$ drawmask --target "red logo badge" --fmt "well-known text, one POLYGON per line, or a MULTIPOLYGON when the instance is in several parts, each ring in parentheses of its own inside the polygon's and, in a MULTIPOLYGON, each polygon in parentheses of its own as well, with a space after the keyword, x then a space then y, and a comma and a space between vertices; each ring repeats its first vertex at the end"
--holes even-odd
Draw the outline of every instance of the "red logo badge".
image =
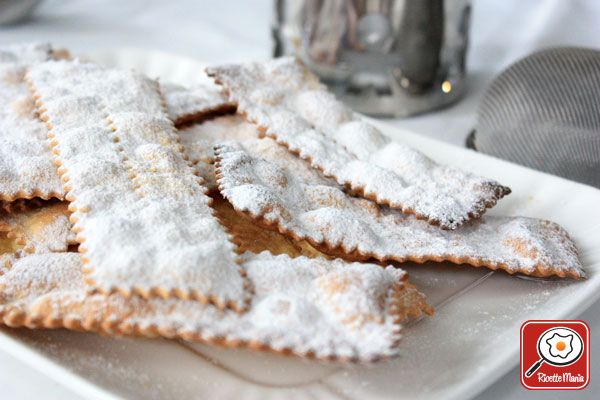
POLYGON ((589 382, 589 327, 585 322, 576 320, 529 320, 522 325, 520 338, 521 376, 521 382, 527 389, 536 390, 552 389, 577 390, 585 388, 589 382))

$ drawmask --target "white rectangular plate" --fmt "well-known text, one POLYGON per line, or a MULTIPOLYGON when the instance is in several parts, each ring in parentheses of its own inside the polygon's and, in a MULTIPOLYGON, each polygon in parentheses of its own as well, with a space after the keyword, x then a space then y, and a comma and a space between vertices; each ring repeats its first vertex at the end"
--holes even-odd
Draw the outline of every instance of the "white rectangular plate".
MULTIPOLYGON (((165 340, 137 340, 108 338, 90 334, 61 331, 0 330, 0 347, 25 361, 84 396, 96 398, 134 397, 147 399, 194 398, 271 398, 414 399, 452 399, 473 397, 518 364, 519 330, 524 320, 574 318, 600 296, 600 229, 599 190, 436 141, 388 126, 378 124, 391 137, 419 149, 439 162, 454 165, 496 179, 512 188, 514 192, 492 210, 491 214, 531 216, 553 220, 566 228, 577 243, 589 278, 583 282, 529 280, 483 269, 445 265, 407 265, 412 280, 428 297, 437 310, 436 315, 413 323, 404 330, 401 357, 369 367, 317 364, 297 359, 238 350, 226 350, 165 340)), ((202 81, 202 65, 188 59, 170 55, 129 50, 93 55, 89 58, 108 64, 134 68, 153 77, 184 84, 202 81)))

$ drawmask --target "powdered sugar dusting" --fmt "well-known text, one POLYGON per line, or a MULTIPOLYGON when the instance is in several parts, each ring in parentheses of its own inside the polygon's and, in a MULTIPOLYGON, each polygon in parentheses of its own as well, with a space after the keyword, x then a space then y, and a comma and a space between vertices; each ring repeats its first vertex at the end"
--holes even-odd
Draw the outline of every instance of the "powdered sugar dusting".
POLYGON ((407 146, 392 141, 372 126, 359 119, 320 84, 315 76, 293 59, 283 58, 260 63, 209 68, 208 73, 229 92, 230 98, 238 104, 238 109, 278 142, 342 184, 351 187, 353 191, 376 201, 415 215, 445 228, 454 229, 469 220, 480 216, 500 198, 509 193, 509 189, 500 185, 496 182, 458 169, 439 165, 419 152, 407 146))
POLYGON ((189 126, 178 130, 181 141, 192 164, 204 181, 205 186, 210 190, 215 190, 217 187, 214 174, 214 153, 213 146, 225 140, 244 140, 258 137, 258 132, 255 126, 247 122, 243 117, 234 114, 220 117, 202 123, 189 126))
POLYGON ((306 239, 325 252, 344 253, 351 258, 366 259, 373 257, 381 261, 447 261, 503 269, 511 273, 519 272, 530 275, 557 275, 563 277, 581 278, 585 276, 574 245, 564 230, 556 224, 548 221, 517 217, 487 217, 452 231, 445 231, 389 208, 381 208, 371 201, 351 197, 325 180, 318 182, 304 180, 297 170, 286 167, 287 160, 294 157, 261 150, 269 145, 274 148, 275 143, 266 139, 258 143, 249 141, 225 144, 218 147, 217 177, 221 193, 238 210, 276 225, 280 231, 299 239, 306 239))
POLYGON ((213 113, 217 113, 235 110, 235 105, 228 100, 215 85, 198 85, 188 88, 173 84, 161 84, 163 93, 167 107, 167 112, 176 125, 193 122, 201 119, 213 113))
POLYGON ((347 263, 340 260, 310 259, 303 257, 274 256, 265 252, 257 255, 245 253, 242 266, 256 290, 248 312, 242 315, 228 310, 221 310, 186 300, 154 298, 147 300, 136 297, 126 299, 116 293, 108 296, 87 294, 77 256, 71 253, 35 255, 18 260, 6 274, 0 277, 0 319, 33 326, 43 325, 51 319, 69 327, 77 326, 86 330, 99 330, 124 334, 135 332, 143 334, 160 333, 191 340, 287 352, 324 359, 333 359, 369 361, 398 354, 397 344, 400 337, 397 316, 398 298, 415 291, 403 285, 404 271, 391 267, 384 268, 370 264, 347 263))
POLYGON ((67 208, 67 203, 63 202, 39 207, 35 207, 29 210, 13 213, 0 217, 0 225, 3 224, 9 228, 8 236, 16 241, 20 245, 24 247, 19 253, 20 256, 29 253, 66 252, 70 244, 76 244, 75 235, 71 230, 71 223, 68 218, 70 214, 67 208))
POLYGON ((33 44, 0 48, 0 200, 12 201, 17 198, 50 197, 63 198, 63 192, 60 180, 49 156, 49 148, 45 140, 46 128, 36 117, 34 102, 23 79, 28 65, 48 60, 52 55, 52 48, 46 44, 33 44))
MULTIPOLYGON (((280 146, 272 146, 272 140, 265 141, 251 140, 259 138, 259 132, 256 127, 239 114, 234 114, 216 118, 202 123, 183 128, 178 131, 183 145, 189 158, 205 181, 205 185, 211 190, 217 189, 214 173, 214 145, 228 140, 253 142, 258 146, 265 146, 260 150, 273 153, 272 159, 283 160, 290 169, 302 174, 302 178, 314 182, 323 182, 323 179, 318 171, 306 167, 306 162, 296 157, 286 157, 287 150, 280 146)), ((333 180, 327 180, 332 184, 337 185, 333 180)))
POLYGON ((182 148, 172 122, 165 113, 163 101, 156 82, 135 73, 112 69, 105 69, 95 65, 61 61, 44 63, 33 66, 27 76, 40 100, 39 105, 51 130, 50 136, 65 185, 68 199, 75 211, 72 216, 83 256, 88 279, 94 288, 106 292, 136 293, 146 297, 155 295, 192 297, 241 310, 248 298, 247 285, 236 262, 233 244, 229 242, 228 236, 213 216, 200 180, 182 157, 182 148))
MULTIPOLYGON (((10 45, 0 49, 0 200, 10 200, 37 197, 47 199, 52 197, 62 199, 64 195, 63 188, 50 154, 50 147, 46 141, 47 129, 37 116, 34 101, 23 79, 29 66, 53 58, 55 52, 49 44, 10 45)), ((188 89, 175 84, 166 84, 163 88, 169 118, 179 124, 201 119, 214 113, 234 110, 235 106, 222 95, 216 86, 200 85, 188 89)))

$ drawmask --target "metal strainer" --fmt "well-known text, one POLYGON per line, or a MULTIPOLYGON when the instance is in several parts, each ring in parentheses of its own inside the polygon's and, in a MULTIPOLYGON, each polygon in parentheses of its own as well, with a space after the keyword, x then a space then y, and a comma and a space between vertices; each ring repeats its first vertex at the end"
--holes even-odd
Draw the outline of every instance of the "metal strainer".
POLYGON ((487 91, 478 110, 477 123, 473 144, 477 150, 527 166, 594 186, 600 187, 600 51, 590 49, 569 47, 547 49, 533 54, 515 63, 498 76, 487 91))

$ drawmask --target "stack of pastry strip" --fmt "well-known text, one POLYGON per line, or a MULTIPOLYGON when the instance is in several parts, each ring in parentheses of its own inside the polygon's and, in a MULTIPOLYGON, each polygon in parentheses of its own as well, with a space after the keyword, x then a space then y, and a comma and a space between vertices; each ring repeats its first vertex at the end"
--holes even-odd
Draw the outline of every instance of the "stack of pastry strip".
POLYGON ((331 360, 372 361, 397 354, 402 321, 433 312, 402 270, 385 264, 391 261, 451 261, 537 276, 584 277, 575 246, 562 228, 552 222, 518 217, 481 217, 484 211, 510 190, 491 180, 437 164, 416 151, 392 142, 341 105, 300 65, 290 60, 212 69, 210 73, 224 85, 229 98, 201 86, 191 91, 158 83, 134 73, 77 62, 39 59, 28 63, 26 78, 40 118, 44 121, 67 203, 42 204, 21 200, 5 202, 0 227, 0 321, 8 325, 35 328, 65 328, 121 335, 161 336, 331 360), (237 114, 191 126, 188 122, 232 111, 236 106, 256 127, 237 114), (81 255, 71 253, 76 242, 81 255), (187 125, 177 132, 175 122, 187 125))
POLYGON ((308 242, 324 253, 353 260, 369 260, 405 262, 445 261, 468 264, 536 276, 556 275, 563 277, 581 278, 585 275, 577 256, 576 248, 564 230, 553 222, 519 217, 485 217, 453 231, 442 230, 393 209, 378 206, 370 201, 346 195, 334 180, 326 178, 269 138, 259 139, 259 131, 239 115, 223 117, 184 129, 180 133, 192 159, 204 160, 209 165, 213 165, 215 157, 208 152, 194 150, 217 145, 218 153, 218 175, 221 192, 237 211, 266 228, 280 232, 297 243, 308 242), (225 145, 218 144, 229 139, 236 141, 225 145))
POLYGON ((285 255, 274 256, 269 253, 243 255, 243 265, 255 289, 250 310, 242 315, 189 300, 130 297, 126 298, 120 295, 89 295, 83 282, 77 255, 73 253, 51 253, 18 259, 0 279, 1 295, 0 317, 8 326, 20 326, 98 331, 109 334, 155 336, 184 339, 234 347, 246 347, 316 358, 359 361, 372 361, 398 353, 399 321, 405 318, 404 312, 421 312, 415 305, 422 301, 421 296, 402 281, 404 273, 392 267, 383 268, 361 264, 348 264, 340 260, 311 259, 300 257, 292 259, 285 255))
POLYGON ((450 167, 439 165, 418 151, 390 140, 375 128, 357 117, 331 94, 307 69, 292 58, 283 58, 267 62, 209 68, 208 74, 221 84, 242 113, 265 133, 324 173, 346 187, 352 192, 410 214, 446 229, 455 229, 470 220, 478 218, 499 199, 510 193, 510 189, 492 180, 450 167))
POLYGON ((347 196, 341 189, 324 179, 320 182, 305 180, 297 169, 290 169, 288 159, 293 156, 283 150, 276 152, 277 144, 267 138, 250 140, 240 143, 223 144, 217 147, 217 176, 221 193, 235 208, 264 226, 278 231, 296 240, 305 240, 324 253, 353 260, 369 260, 405 262, 448 261, 459 264, 468 264, 536 276, 556 275, 561 277, 580 278, 584 276, 575 247, 564 230, 553 222, 519 217, 485 217, 453 231, 443 230, 391 209, 381 208, 371 201, 347 196))
POLYGON ((226 234, 213 216, 201 181, 185 161, 176 131, 166 112, 164 101, 157 83, 137 74, 69 61, 56 61, 31 66, 27 76, 40 111, 40 117, 48 125, 50 141, 72 211, 73 229, 77 233, 88 282, 102 293, 119 292, 128 297, 132 292, 147 298, 152 296, 190 298, 243 311, 251 293, 226 234))
POLYGON ((321 258, 310 259, 300 254, 321 255, 315 248, 298 246, 280 235, 268 236, 263 253, 236 255, 226 230, 236 237, 232 240, 258 253, 262 245, 244 229, 227 206, 216 209, 222 224, 217 223, 197 169, 189 162, 169 116, 168 97, 155 82, 136 74, 72 61, 51 61, 30 66, 27 78, 42 120, 46 123, 54 156, 72 214, 68 222, 64 203, 16 210, 4 216, 2 243, 7 261, 0 272, 0 320, 10 326, 81 329, 112 334, 174 337, 230 346, 241 346, 324 359, 371 361, 398 353, 400 321, 432 312, 421 294, 406 281, 406 274, 400 269, 321 258), (72 223, 84 264, 83 269, 78 255, 68 251, 73 240, 66 227, 72 223))
MULTIPOLYGON (((238 242, 250 244, 255 252, 265 250, 262 254, 242 254, 242 265, 253 284, 255 293, 250 310, 242 315, 230 310, 223 310, 191 300, 125 297, 117 293, 111 295, 91 294, 84 282, 78 255, 47 244, 12 259, 11 265, 0 268, 0 320, 9 326, 25 326, 31 328, 63 328, 98 332, 114 335, 179 338, 231 347, 243 347, 328 360, 371 361, 398 354, 399 322, 410 316, 417 317, 423 312, 431 312, 422 295, 406 281, 406 274, 401 270, 357 263, 349 264, 340 260, 312 259, 302 256, 291 258, 286 254, 295 250, 283 237, 271 236, 258 244, 253 233, 245 233, 238 228, 245 223, 237 215, 221 214, 225 227, 234 231, 238 242)), ((53 236, 41 235, 41 231, 67 232, 70 225, 63 202, 53 207, 38 207, 2 221, 16 231, 39 232, 39 240, 71 242, 69 235, 53 236), (29 231, 26 226, 38 226, 29 231)), ((7 247, 4 239, 0 247, 7 247)), ((22 246, 30 247, 27 240, 22 246)))
POLYGON ((238 105, 238 110, 257 126, 266 142, 247 141, 218 147, 218 163, 219 190, 234 208, 264 226, 276 230, 296 240, 306 240, 321 251, 350 260, 369 260, 405 262, 448 261, 536 276, 585 277, 575 246, 565 231, 555 223, 527 218, 481 217, 482 212, 511 190, 493 181, 451 168, 438 165, 417 151, 392 142, 373 127, 358 119, 329 93, 302 65, 290 58, 262 63, 217 67, 208 71, 238 105), (275 152, 275 142, 309 162, 313 168, 334 179, 307 177, 306 166, 289 168, 293 157, 283 152, 275 152), (351 191, 368 199, 350 198, 335 182, 351 191), (428 223, 419 221, 424 216, 428 223))
MULTIPOLYGON (((62 184, 53 165, 46 138, 48 130, 38 118, 33 100, 24 79, 27 68, 32 65, 52 59, 68 58, 68 54, 63 50, 55 50, 48 44, 34 44, 30 45, 18 45, 0 48, 0 205, 4 207, 15 200, 37 198, 46 199, 53 198, 64 199, 64 194, 62 184)), ((208 115, 232 112, 236 107, 229 102, 213 87, 206 85, 199 85, 189 90, 177 85, 169 84, 164 86, 164 94, 169 117, 178 124, 184 124, 202 120, 208 115)))

